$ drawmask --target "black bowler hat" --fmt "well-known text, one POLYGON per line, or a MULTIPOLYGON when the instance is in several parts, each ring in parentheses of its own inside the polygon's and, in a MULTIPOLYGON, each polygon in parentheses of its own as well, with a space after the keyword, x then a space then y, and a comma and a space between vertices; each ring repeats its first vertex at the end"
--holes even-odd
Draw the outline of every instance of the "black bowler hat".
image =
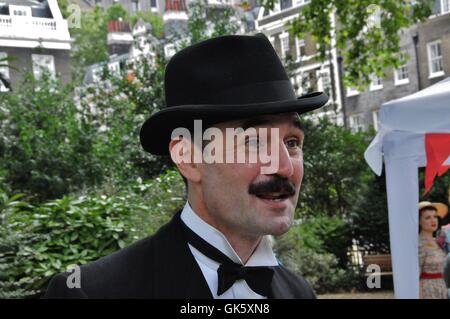
POLYGON ((301 114, 319 108, 328 102, 328 96, 324 93, 318 92, 302 96, 296 97, 293 87, 280 60, 268 39, 262 33, 254 36, 226 36, 210 39, 188 47, 175 54, 166 66, 165 75, 165 87, 166 107, 153 115, 145 122, 140 131, 140 141, 145 150, 156 155, 168 155, 172 131, 180 126, 192 130, 196 119, 202 120, 203 129, 217 123, 262 115, 295 112, 301 114))

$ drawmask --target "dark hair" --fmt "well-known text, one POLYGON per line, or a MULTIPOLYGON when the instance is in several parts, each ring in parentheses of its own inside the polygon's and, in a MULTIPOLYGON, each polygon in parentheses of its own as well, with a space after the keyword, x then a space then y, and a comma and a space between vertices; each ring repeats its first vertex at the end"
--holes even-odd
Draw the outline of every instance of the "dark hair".
MULTIPOLYGON (((419 210, 419 234, 421 230, 420 221, 420 219, 422 215, 423 211, 428 210, 432 210, 436 212, 436 214, 438 210, 433 206, 429 205, 424 207, 419 210)), ((439 217, 438 220, 439 222, 439 217)))

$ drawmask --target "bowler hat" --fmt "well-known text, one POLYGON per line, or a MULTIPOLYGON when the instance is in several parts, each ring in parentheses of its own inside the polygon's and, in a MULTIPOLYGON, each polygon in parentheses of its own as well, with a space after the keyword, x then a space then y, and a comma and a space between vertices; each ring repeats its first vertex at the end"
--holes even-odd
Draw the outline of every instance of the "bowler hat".
POLYGON ((195 120, 202 120, 203 128, 222 122, 263 115, 296 112, 300 114, 314 110, 326 104, 328 97, 325 93, 318 92, 297 97, 291 83, 281 62, 267 37, 262 34, 251 36, 236 35, 213 38, 188 47, 175 54, 167 64, 165 72, 165 90, 166 106, 149 118, 143 125, 140 132, 141 144, 145 150, 156 155, 168 155, 172 130, 182 127, 192 131, 195 120))

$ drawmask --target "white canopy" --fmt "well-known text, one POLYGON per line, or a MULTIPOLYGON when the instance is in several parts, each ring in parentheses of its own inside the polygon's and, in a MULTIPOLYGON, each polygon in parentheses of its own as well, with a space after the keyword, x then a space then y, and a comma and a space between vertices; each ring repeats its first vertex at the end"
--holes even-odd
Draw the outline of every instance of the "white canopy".
MULTIPOLYGON (((419 197, 418 168, 426 166, 425 133, 450 133, 450 77, 438 83, 414 94, 382 104, 380 111, 379 132, 365 152, 365 159, 374 172, 380 176, 382 169, 383 155, 385 163, 391 249, 394 277, 394 288, 396 298, 419 298, 418 231, 418 207, 419 197)), ((450 158, 445 161, 450 165, 450 158)))

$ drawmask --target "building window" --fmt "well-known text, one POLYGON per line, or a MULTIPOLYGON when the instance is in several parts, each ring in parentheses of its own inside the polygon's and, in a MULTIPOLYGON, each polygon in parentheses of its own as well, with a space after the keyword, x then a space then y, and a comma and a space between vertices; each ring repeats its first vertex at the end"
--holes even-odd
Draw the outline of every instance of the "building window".
POLYGON ((13 4, 9 5, 9 11, 12 16, 21 17, 31 17, 31 7, 16 5, 11 5, 13 4))
POLYGON ((363 118, 362 120, 362 115, 353 115, 349 117, 349 124, 351 129, 355 132, 361 131, 364 129, 363 118))
POLYGON ((442 54, 441 41, 439 40, 434 42, 430 43, 427 44, 428 52, 428 61, 430 73, 430 78, 444 75, 443 64, 443 58, 442 54))
POLYGON ((297 61, 299 61, 306 57, 306 50, 305 41, 300 39, 296 38, 296 45, 297 61))
POLYGON ((55 69, 54 57, 51 55, 46 55, 32 54, 33 73, 36 79, 40 79, 41 78, 43 73, 48 72, 53 78, 56 74, 55 69))
POLYGON ((132 0, 131 4, 132 6, 132 12, 138 12, 139 10, 139 0, 132 0))
POLYGON ((166 59, 170 59, 176 52, 176 49, 174 44, 168 44, 164 47, 165 55, 166 59))
POLYGON ((284 33, 280 34, 281 50, 282 56, 284 59, 289 52, 289 33, 284 33))
POLYGON ((318 85, 318 91, 325 92, 330 98, 332 95, 332 88, 331 83, 330 70, 328 69, 323 69, 325 70, 321 70, 317 71, 318 85))
POLYGON ((0 52, 0 78, 1 76, 0 83, 0 92, 6 92, 10 90, 8 89, 3 81, 9 81, 10 76, 9 71, 8 61, 6 60, 8 56, 7 53, 3 52, 0 52))
POLYGON ((408 68, 405 55, 402 53, 400 58, 403 62, 403 63, 399 68, 394 70, 394 77, 395 85, 409 84, 409 75, 408 68))
POLYGON ((312 87, 311 82, 310 73, 306 72, 303 72, 300 78, 300 85, 299 85, 301 92, 301 94, 307 94, 312 92, 312 87))
POLYGON ((150 5, 152 9, 156 9, 157 7, 157 0, 150 0, 150 5))
POLYGON ((298 6, 301 5, 308 3, 310 0, 294 0, 294 5, 298 6))
POLYGON ((379 90, 383 88, 382 81, 383 80, 379 77, 375 75, 372 75, 372 80, 370 86, 370 90, 372 91, 379 90))
POLYGON ((280 9, 282 10, 292 7, 292 0, 280 0, 280 9))
POLYGON ((351 87, 348 87, 347 90, 347 97, 349 97, 359 95, 360 92, 356 89, 351 87))
POLYGON ((441 0, 441 12, 442 14, 447 13, 449 13, 450 11, 450 0, 441 0))

